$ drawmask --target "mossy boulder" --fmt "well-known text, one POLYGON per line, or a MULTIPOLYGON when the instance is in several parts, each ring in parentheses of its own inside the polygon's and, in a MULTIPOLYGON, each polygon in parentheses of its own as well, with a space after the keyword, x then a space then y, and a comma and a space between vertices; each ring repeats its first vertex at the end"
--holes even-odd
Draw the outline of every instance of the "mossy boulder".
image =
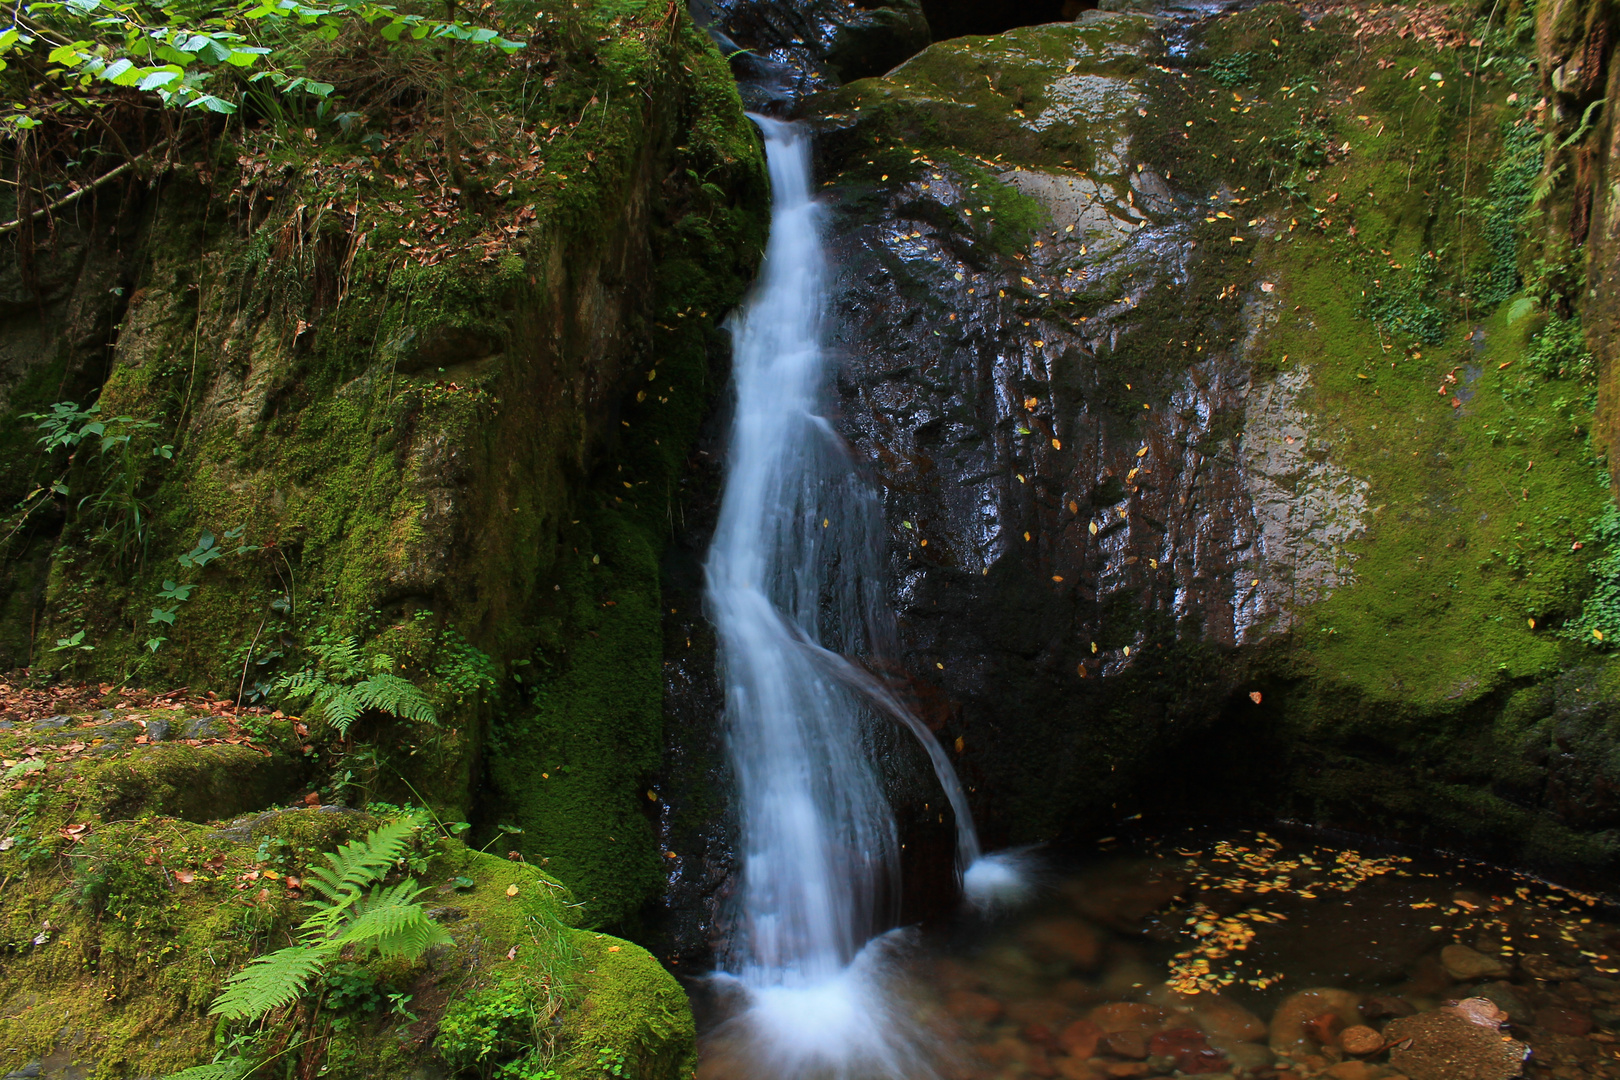
POLYGON ((1562 769, 1595 778, 1614 753, 1605 697, 1571 714, 1564 672, 1608 670, 1607 645, 1587 627, 1605 541, 1594 522, 1609 500, 1591 432, 1593 368, 1577 356, 1547 364, 1548 343, 1570 311, 1525 317, 1546 303, 1522 251, 1551 252, 1523 216, 1531 201, 1517 157, 1541 119, 1515 87, 1533 53, 1529 36, 1440 8, 1384 21, 1356 11, 1311 18, 1279 4, 1212 18, 1172 57, 1154 16, 1092 12, 1078 22, 938 43, 882 79, 857 82, 821 99, 831 117, 824 152, 839 263, 840 423, 885 490, 905 662, 919 702, 956 752, 988 829, 1006 843, 1079 836, 1147 808, 1170 816, 1201 812, 1211 786, 1244 809, 1457 844, 1534 864, 1600 873, 1615 860, 1618 817, 1563 795, 1562 769), (1482 68, 1450 46, 1483 34, 1482 68))

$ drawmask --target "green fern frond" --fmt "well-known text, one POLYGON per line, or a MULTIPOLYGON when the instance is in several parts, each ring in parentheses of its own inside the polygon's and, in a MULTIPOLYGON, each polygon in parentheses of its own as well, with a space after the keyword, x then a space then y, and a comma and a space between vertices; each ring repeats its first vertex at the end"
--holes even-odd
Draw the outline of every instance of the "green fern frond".
POLYGON ((323 855, 329 866, 310 866, 305 877, 306 884, 324 897, 325 901, 310 901, 311 905, 321 909, 305 923, 306 928, 319 921, 322 930, 331 930, 336 918, 358 901, 366 888, 381 882, 391 867, 403 856, 413 832, 420 825, 415 817, 405 816, 371 831, 363 840, 352 841, 339 847, 336 852, 323 855))
POLYGON ((335 946, 359 945, 373 947, 385 957, 418 955, 433 945, 451 943, 450 935, 429 917, 421 905, 413 901, 426 890, 414 880, 407 880, 392 887, 373 889, 353 907, 353 918, 333 942, 335 946))
POLYGON ((233 1020, 257 1018, 274 1009, 290 1004, 302 996, 310 980, 323 970, 335 949, 294 945, 260 957, 227 979, 225 989, 210 1007, 210 1014, 233 1020))
POLYGON ((373 672, 380 673, 392 672, 396 666, 395 660, 390 654, 382 653, 376 653, 371 660, 371 668, 373 672))
POLYGON ((412 682, 394 675, 378 673, 374 674, 355 686, 354 690, 365 708, 377 709, 412 721, 431 724, 437 724, 436 713, 426 698, 412 682))
POLYGON ((321 718, 341 735, 346 735, 349 729, 365 707, 363 699, 354 688, 327 683, 317 699, 321 718))
POLYGON ((253 1062, 241 1057, 232 1057, 221 1061, 193 1067, 164 1078, 164 1080, 237 1080, 251 1070, 253 1062))

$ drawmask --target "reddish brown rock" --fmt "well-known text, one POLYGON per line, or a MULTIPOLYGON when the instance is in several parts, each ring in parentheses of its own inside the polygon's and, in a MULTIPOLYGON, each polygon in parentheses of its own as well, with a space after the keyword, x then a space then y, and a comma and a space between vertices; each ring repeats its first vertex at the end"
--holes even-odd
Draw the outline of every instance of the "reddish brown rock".
POLYGON ((1379 1080, 1387 1075, 1386 1071, 1367 1062, 1356 1060, 1350 1060, 1335 1064, 1325 1069, 1321 1075, 1332 1080, 1379 1080))
POLYGON ((1107 1064, 1104 1069, 1105 1074, 1118 1080, 1127 1080, 1148 1075, 1152 1070, 1145 1062, 1136 1062, 1118 1062, 1107 1064))
POLYGON ((1029 1074, 1038 1077, 1049 1078, 1058 1076, 1058 1072, 1045 1050, 1037 1047, 1031 1049, 1025 1059, 1025 1067, 1029 1074))
POLYGON ((946 1009, 951 1015, 960 1019, 972 1019, 984 1023, 991 1023, 1003 1016, 1004 1008, 1000 1002, 993 998, 972 991, 962 990, 953 990, 946 995, 946 1009))
POLYGON ((1062 1056, 1053 1059, 1053 1063, 1059 1075, 1066 1080, 1099 1080, 1103 1073, 1090 1062, 1081 1057, 1067 1056, 1062 1056))
POLYGON ((1389 1022, 1383 1033, 1386 1040, 1393 1045, 1389 1066, 1415 1080, 1510 1080, 1518 1075, 1529 1048, 1524 1044, 1503 1036, 1493 1028, 1476 1022, 1457 1009, 1448 1007, 1389 1022))
POLYGON ((1148 1055, 1148 1036, 1144 1031, 1134 1029, 1106 1033, 1100 1041, 1099 1048, 1101 1052, 1124 1058, 1145 1059, 1148 1055))
POLYGON ((1168 1011, 1158 1006, 1133 1002, 1112 1002, 1096 1007, 1087 1017, 1105 1033, 1127 1030, 1138 1030, 1146 1035, 1163 1028, 1169 1016, 1168 1011))
POLYGON ((1082 1059, 1090 1058, 1096 1054, 1100 1040, 1104 1033, 1098 1025, 1089 1020, 1078 1020, 1063 1028, 1058 1037, 1059 1044, 1072 1056, 1082 1059))
POLYGON ((1177 1028, 1157 1033, 1148 1042, 1149 1057, 1172 1059, 1174 1069, 1187 1074, 1213 1073, 1223 1071, 1227 1064, 1226 1058, 1210 1046, 1204 1033, 1194 1028, 1177 1028))
POLYGON ((1024 1041, 1033 1045, 1045 1047, 1055 1045, 1057 1040, 1051 1028, 1044 1024, 1032 1023, 1023 1026, 1020 1030, 1020 1036, 1024 1041))
POLYGON ((1535 1010, 1534 1017, 1535 1026, 1558 1035, 1581 1037, 1585 1036, 1592 1030, 1593 1022, 1589 1015, 1569 1009, 1549 1007, 1535 1010))
POLYGON ((1344 1018, 1332 1012, 1327 1012, 1308 1020, 1304 1025, 1305 1032, 1313 1041, 1322 1046, 1336 1045, 1339 1033, 1347 1026, 1344 1018))
POLYGON ((1359 1057, 1369 1056, 1381 1050, 1385 1044, 1382 1035, 1372 1028, 1364 1025, 1354 1025, 1343 1030, 1339 1035, 1338 1040, 1340 1047, 1350 1054, 1359 1057))
POLYGON ((1307 1025, 1327 1013, 1337 1016, 1344 1026, 1352 1026, 1361 1022, 1359 1011, 1360 996, 1348 991, 1331 988, 1317 988, 1297 993, 1284 1000, 1273 1015, 1269 1031, 1269 1043, 1273 1052, 1297 1058, 1316 1053, 1321 1041, 1307 1031, 1307 1025))

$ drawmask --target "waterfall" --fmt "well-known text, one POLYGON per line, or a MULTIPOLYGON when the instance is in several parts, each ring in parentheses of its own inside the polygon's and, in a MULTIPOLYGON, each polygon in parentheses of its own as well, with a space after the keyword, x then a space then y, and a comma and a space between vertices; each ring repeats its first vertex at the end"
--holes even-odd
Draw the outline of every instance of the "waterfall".
POLYGON ((957 818, 959 863, 970 884, 1016 884, 1003 864, 983 859, 960 784, 938 743, 884 683, 847 658, 882 652, 894 640, 893 619, 883 591, 881 521, 875 496, 858 478, 842 440, 822 413, 827 374, 821 336, 827 272, 811 185, 810 139, 798 125, 754 117, 764 134, 773 193, 771 230, 760 278, 743 310, 733 319, 735 411, 719 519, 707 566, 709 612, 718 630, 728 741, 736 778, 741 841, 741 877, 734 944, 722 967, 743 1000, 730 1055, 747 1061, 727 1071, 750 1075, 914 1078, 928 1073, 920 1033, 910 1029, 895 1000, 887 917, 898 894, 898 829, 863 733, 868 717, 885 715, 911 729, 926 749, 957 818))

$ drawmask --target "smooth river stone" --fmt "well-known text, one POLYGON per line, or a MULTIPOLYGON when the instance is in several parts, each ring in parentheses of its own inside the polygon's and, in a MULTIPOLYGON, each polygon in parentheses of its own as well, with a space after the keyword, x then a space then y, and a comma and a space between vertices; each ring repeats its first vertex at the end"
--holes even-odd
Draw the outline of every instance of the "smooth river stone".
POLYGON ((1360 995, 1336 988, 1316 988, 1297 993, 1284 1000, 1273 1015, 1269 1030, 1269 1045, 1276 1054, 1299 1057, 1317 1052, 1318 1044, 1308 1033, 1308 1025, 1325 1014, 1331 1014, 1342 1020, 1344 1027, 1361 1023, 1359 1011, 1360 995))
POLYGON ((1452 944, 1442 949, 1440 956, 1442 966, 1450 977, 1462 983, 1486 979, 1495 979, 1507 976, 1510 970, 1498 957, 1492 957, 1460 944, 1452 944))

